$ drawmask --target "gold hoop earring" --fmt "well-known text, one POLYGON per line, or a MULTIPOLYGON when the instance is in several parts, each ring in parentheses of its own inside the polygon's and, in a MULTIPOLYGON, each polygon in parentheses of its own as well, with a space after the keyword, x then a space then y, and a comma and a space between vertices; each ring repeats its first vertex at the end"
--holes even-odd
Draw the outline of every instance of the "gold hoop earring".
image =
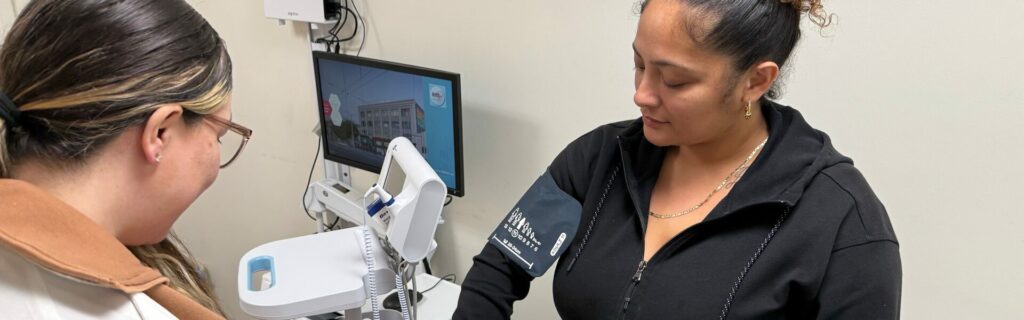
POLYGON ((744 119, 750 119, 752 115, 752 102, 750 101, 748 101, 746 105, 744 117, 746 118, 744 119))

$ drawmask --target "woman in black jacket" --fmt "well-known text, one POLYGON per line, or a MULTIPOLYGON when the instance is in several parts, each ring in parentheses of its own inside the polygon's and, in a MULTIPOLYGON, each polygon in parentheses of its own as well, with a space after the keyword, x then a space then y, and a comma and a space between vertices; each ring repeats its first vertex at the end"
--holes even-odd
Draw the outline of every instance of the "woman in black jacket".
POLYGON ((642 118, 599 127, 568 145, 499 225, 467 275, 454 319, 509 319, 514 301, 525 298, 532 278, 554 271, 554 300, 560 317, 569 319, 895 319, 899 317, 901 270, 898 243, 885 210, 851 160, 834 150, 827 135, 810 127, 796 110, 776 104, 778 74, 799 39, 802 15, 824 28, 831 19, 822 11, 820 0, 655 0, 644 3, 635 41, 635 100, 642 118))

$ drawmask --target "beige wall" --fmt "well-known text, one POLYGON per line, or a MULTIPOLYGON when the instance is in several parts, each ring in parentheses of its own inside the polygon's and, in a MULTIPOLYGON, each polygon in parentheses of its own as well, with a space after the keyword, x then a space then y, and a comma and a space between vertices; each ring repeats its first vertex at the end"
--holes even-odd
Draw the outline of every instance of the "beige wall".
MULTIPOLYGON (((1024 295, 1024 275, 1017 268, 1024 260, 1024 218, 1018 204, 1024 172, 1024 140, 1019 130, 1024 123, 1024 81, 1019 76, 1024 73, 1024 1, 998 0, 985 2, 848 0, 825 2, 841 19, 826 39, 810 30, 798 51, 784 102, 799 108, 813 125, 829 133, 840 150, 853 157, 889 210, 901 243, 904 270, 903 313, 905 319, 1018 319, 1024 309, 1016 299, 1024 295)), ((433 262, 438 273, 456 273, 461 279, 492 228, 566 142, 601 123, 638 116, 632 101, 631 41, 636 21, 631 0, 549 1, 409 1, 381 0, 358 3, 372 26, 363 55, 462 73, 467 196, 447 207, 437 235, 440 248, 433 262)), ((192 1, 227 40, 236 66, 235 118, 256 131, 251 147, 186 214, 175 227, 197 256, 208 263, 222 299, 233 318, 244 318, 237 305, 234 273, 243 252, 264 242, 303 234, 313 230, 299 203, 317 141, 311 131, 316 122, 314 90, 305 27, 263 19, 259 0, 192 1)), ((531 297, 517 305, 516 319, 554 319, 549 278, 535 280, 531 297)), ((365 185, 373 176, 357 175, 357 184, 365 185)))
POLYGON ((1020 207, 1024 174, 1024 136, 1020 131, 1024 122, 1024 81, 1018 76, 1024 73, 1024 1, 1006 0, 979 2, 907 0, 901 1, 826 1, 840 16, 840 25, 827 40, 810 34, 800 51, 786 102, 801 108, 812 123, 829 133, 840 150, 853 157, 887 208, 900 240, 904 271, 903 314, 905 319, 1020 319, 1024 308, 1017 298, 1024 296, 1024 273, 1017 271, 1024 260, 1024 216, 1020 207))
MULTIPOLYGON (((0 0, 0 44, 4 43, 4 39, 7 32, 16 16, 16 13, 21 10, 17 10, 13 2, 0 0)), ((18 9, 22 6, 17 6, 18 9)))

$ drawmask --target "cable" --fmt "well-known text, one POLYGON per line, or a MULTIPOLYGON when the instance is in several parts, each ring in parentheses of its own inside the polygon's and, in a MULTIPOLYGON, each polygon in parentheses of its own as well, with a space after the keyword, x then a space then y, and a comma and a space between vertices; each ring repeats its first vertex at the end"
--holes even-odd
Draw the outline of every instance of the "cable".
MULTIPOLYGON (((311 182, 311 178, 316 165, 316 160, 319 159, 319 155, 321 150, 322 144, 318 142, 318 147, 311 166, 309 174, 307 178, 306 188, 301 199, 303 206, 305 212, 310 219, 316 221, 316 218, 312 216, 311 212, 309 211, 308 206, 306 202, 306 198, 308 194, 309 190, 309 186, 311 182)), ((325 227, 327 231, 332 230, 336 226, 340 219, 336 214, 335 217, 335 221, 328 226, 326 223, 320 223, 325 227)))
POLYGON ((448 274, 438 279, 438 281, 433 285, 429 288, 419 293, 425 293, 430 291, 436 287, 442 281, 447 280, 453 283, 456 279, 456 276, 453 272, 452 274, 448 274), (448 280, 450 276, 451 280, 448 280))
POLYGON ((365 25, 365 21, 358 9, 356 5, 355 1, 352 1, 352 7, 355 11, 355 17, 360 21, 356 24, 362 23, 364 27, 363 29, 363 33, 361 38, 359 47, 356 56, 360 56, 365 43, 366 37, 366 30, 368 29, 365 25))
POLYGON ((336 214, 335 217, 336 219, 328 226, 327 226, 326 230, 329 231, 333 230, 340 220, 340 216, 339 218, 336 214))
POLYGON ((446 199, 443 205, 444 206, 448 206, 453 201, 453 197, 450 195, 446 195, 446 199))
POLYGON ((346 6, 341 9, 345 11, 345 18, 338 29, 333 31, 332 35, 334 39, 333 39, 336 43, 340 43, 346 41, 354 39, 356 34, 358 30, 359 25, 358 20, 353 20, 354 25, 352 33, 348 36, 344 38, 338 38, 337 33, 340 32, 344 25, 347 21, 349 13, 351 13, 353 17, 358 17, 354 11, 346 6))
POLYGON ((347 22, 348 16, 349 11, 344 11, 343 7, 340 3, 337 11, 339 18, 329 32, 330 34, 335 35, 340 31, 341 27, 347 22))
POLYGON ((372 247, 371 236, 372 230, 369 226, 365 224, 365 215, 364 217, 364 226, 363 230, 364 248, 364 256, 366 264, 368 268, 367 283, 370 291, 371 307, 373 318, 375 320, 380 320, 380 309, 377 302, 375 276, 375 262, 372 247))
MULTIPOLYGON (((331 29, 326 32, 330 37, 326 36, 318 38, 312 41, 315 43, 321 43, 325 44, 327 52, 331 52, 331 46, 336 39, 337 39, 336 34, 337 30, 342 22, 342 19, 338 19, 334 25, 331 29)), ((342 12, 340 5, 337 11, 340 17, 342 12)), ((347 20, 347 12, 345 17, 347 20)), ((312 32, 312 29, 309 31, 312 32)))
POLYGON ((361 19, 357 13, 350 8, 349 1, 351 0, 344 0, 343 4, 338 4, 338 8, 336 12, 338 15, 337 20, 333 26, 327 31, 327 35, 314 40, 315 43, 322 43, 326 45, 328 52, 341 53, 340 44, 346 41, 349 41, 355 38, 359 29, 359 20, 361 19), (353 24, 354 22, 352 33, 344 38, 339 37, 338 34, 344 27, 348 23, 349 15, 353 16, 353 24))
MULTIPOLYGON (((354 39, 358 31, 360 23, 360 16, 357 12, 353 12, 353 10, 349 8, 349 0, 345 0, 344 10, 346 11, 346 21, 349 13, 351 13, 355 19, 353 21, 354 25, 352 33, 347 37, 338 41, 348 41, 354 39)), ((340 32, 341 29, 339 29, 334 33, 340 32)), ((354 1, 353 4, 354 6, 354 1)))
POLYGON ((398 295, 403 320, 410 320, 409 306, 408 304, 406 295, 408 294, 406 290, 403 282, 404 282, 401 275, 396 274, 395 279, 396 289, 398 289, 398 295))
POLYGON ((304 210, 308 217, 312 220, 316 220, 309 211, 308 206, 306 202, 306 198, 309 190, 309 186, 311 182, 311 178, 316 165, 316 161, 319 157, 320 152, 321 150, 322 144, 318 141, 316 154, 315 154, 309 173, 307 180, 306 187, 301 200, 304 210))

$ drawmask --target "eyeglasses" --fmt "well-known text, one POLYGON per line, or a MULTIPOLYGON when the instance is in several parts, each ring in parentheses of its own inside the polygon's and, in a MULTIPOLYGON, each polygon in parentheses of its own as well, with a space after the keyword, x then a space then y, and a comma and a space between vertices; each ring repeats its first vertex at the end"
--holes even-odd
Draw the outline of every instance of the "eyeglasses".
POLYGON ((242 151, 252 136, 252 130, 229 120, 214 115, 206 114, 203 118, 217 124, 226 126, 229 132, 218 138, 220 145, 220 153, 221 157, 220 168, 224 168, 231 164, 238 156, 242 151))

